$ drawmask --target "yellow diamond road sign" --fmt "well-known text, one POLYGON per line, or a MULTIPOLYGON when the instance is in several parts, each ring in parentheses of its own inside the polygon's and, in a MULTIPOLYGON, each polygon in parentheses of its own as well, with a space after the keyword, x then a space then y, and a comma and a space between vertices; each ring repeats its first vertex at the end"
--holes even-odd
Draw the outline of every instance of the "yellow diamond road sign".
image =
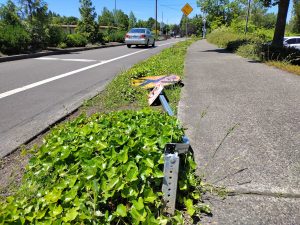
POLYGON ((180 10, 187 16, 193 11, 193 9, 188 3, 180 10))

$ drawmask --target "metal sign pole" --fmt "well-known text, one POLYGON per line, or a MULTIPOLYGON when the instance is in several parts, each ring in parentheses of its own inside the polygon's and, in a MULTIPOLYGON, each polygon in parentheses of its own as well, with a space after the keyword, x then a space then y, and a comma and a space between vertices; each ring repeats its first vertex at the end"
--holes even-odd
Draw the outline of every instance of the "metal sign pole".
POLYGON ((186 16, 186 40, 187 42, 188 30, 188 16, 186 16))

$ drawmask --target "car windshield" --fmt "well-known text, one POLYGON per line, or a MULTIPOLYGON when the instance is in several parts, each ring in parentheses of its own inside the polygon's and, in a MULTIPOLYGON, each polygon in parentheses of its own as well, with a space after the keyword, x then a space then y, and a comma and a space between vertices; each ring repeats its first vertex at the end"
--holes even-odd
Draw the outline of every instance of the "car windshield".
POLYGON ((146 31, 146 29, 132 28, 134 29, 131 29, 129 33, 145 33, 146 31))

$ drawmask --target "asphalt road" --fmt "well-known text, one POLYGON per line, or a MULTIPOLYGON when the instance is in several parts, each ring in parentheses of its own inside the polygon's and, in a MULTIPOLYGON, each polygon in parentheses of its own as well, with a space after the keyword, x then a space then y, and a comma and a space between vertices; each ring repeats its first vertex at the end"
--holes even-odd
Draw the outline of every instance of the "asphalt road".
POLYGON ((147 58, 158 53, 163 49, 169 47, 174 43, 182 39, 173 39, 166 41, 158 42, 156 48, 133 48, 129 49, 125 46, 86 51, 69 54, 16 61, 0 63, 0 157, 7 155, 33 137, 41 132, 54 123, 80 106, 84 100, 91 98, 104 89, 107 83, 113 79, 118 73, 147 58))

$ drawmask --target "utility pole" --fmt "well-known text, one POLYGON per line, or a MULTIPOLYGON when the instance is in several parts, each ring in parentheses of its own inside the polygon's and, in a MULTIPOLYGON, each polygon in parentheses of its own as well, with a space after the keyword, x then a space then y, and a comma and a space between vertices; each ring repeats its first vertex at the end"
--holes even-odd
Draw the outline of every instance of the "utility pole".
POLYGON ((250 14, 251 0, 248 0, 248 8, 246 20, 245 33, 246 35, 248 31, 248 23, 250 14))
POLYGON ((163 30, 164 26, 163 21, 163 13, 162 11, 162 16, 161 29, 161 35, 163 35, 163 30))
POLYGON ((116 12, 117 8, 117 4, 116 0, 115 1, 115 5, 114 14, 116 26, 118 24, 117 17, 117 10, 116 12))
POLYGON ((158 36, 157 29, 158 29, 157 22, 157 14, 158 10, 157 3, 158 5, 158 0, 154 0, 156 1, 156 6, 155 19, 155 30, 156 38, 158 36))

